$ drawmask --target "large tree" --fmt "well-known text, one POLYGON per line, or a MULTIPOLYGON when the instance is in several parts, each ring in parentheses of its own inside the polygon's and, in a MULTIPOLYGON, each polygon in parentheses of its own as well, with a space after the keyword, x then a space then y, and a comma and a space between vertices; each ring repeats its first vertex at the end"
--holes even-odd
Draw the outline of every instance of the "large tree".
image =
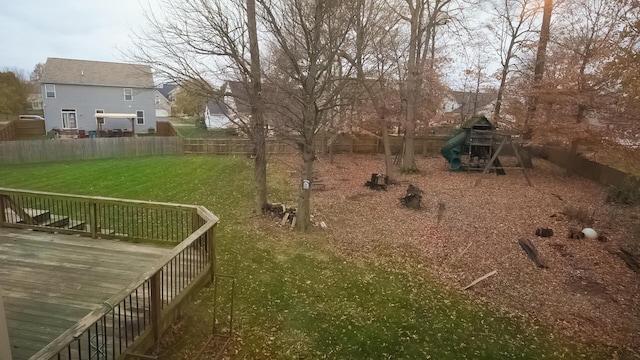
POLYGON ((211 83, 215 81, 223 82, 229 80, 239 81, 244 87, 243 95, 251 108, 251 117, 229 117, 231 121, 252 141, 254 149, 254 170, 256 182, 256 210, 260 211, 267 202, 266 169, 266 148, 265 144, 266 128, 262 111, 261 71, 254 0, 205 1, 201 0, 162 0, 162 14, 147 10, 146 26, 133 35, 137 50, 129 55, 131 60, 151 65, 158 77, 169 79, 173 82, 200 85, 190 88, 191 92, 210 99, 222 100, 211 83))
POLYGON ((28 86, 26 81, 20 72, 7 70, 7 71, 0 72, 0 114, 17 115, 24 112, 28 107, 28 86))
POLYGON ((392 74, 397 64, 396 52, 390 50, 398 47, 397 40, 398 32, 395 28, 399 19, 383 1, 373 1, 358 0, 356 4, 357 12, 354 21, 354 35, 348 50, 341 54, 349 63, 355 71, 358 84, 354 89, 361 89, 369 100, 365 106, 372 106, 377 118, 376 123, 383 141, 386 173, 392 181, 395 174, 389 136, 389 127, 393 113, 395 96, 389 96, 398 90, 389 86, 393 82, 392 74))
POLYGON ((538 96, 537 92, 540 91, 540 86, 544 74, 547 48, 550 37, 551 20, 553 8, 553 0, 544 0, 543 16, 535 61, 535 65, 534 67, 532 92, 530 96, 524 123, 525 131, 525 138, 529 136, 529 123, 535 116, 538 103, 538 96))
POLYGON ((313 181, 313 165, 315 158, 315 137, 327 124, 331 119, 332 109, 339 105, 339 95, 346 82, 340 80, 337 76, 349 77, 350 69, 343 69, 338 59, 352 27, 354 10, 351 3, 343 3, 332 0, 258 0, 262 10, 264 24, 270 33, 273 62, 267 81, 272 88, 272 100, 270 105, 279 112, 281 120, 276 129, 280 135, 293 141, 300 150, 303 164, 298 202, 296 226, 298 231, 307 231, 310 227, 311 181, 313 181))
POLYGON ((493 31, 498 41, 494 47, 500 58, 500 62, 501 68, 499 78, 500 84, 498 88, 497 97, 492 118, 497 124, 500 120, 501 110, 507 83, 514 61, 519 55, 523 53, 532 41, 531 36, 533 33, 533 24, 539 9, 537 5, 537 1, 531 0, 494 0, 492 3, 492 11, 496 20, 489 24, 489 28, 493 31))
POLYGON ((398 10, 399 16, 408 24, 409 30, 408 54, 406 60, 406 85, 403 90, 403 101, 406 105, 405 138, 404 150, 401 168, 406 171, 416 170, 415 153, 415 130, 419 117, 420 103, 422 98, 424 79, 424 71, 427 67, 433 50, 433 43, 437 26, 445 24, 449 20, 448 10, 453 1, 449 0, 404 0, 404 6, 398 10))

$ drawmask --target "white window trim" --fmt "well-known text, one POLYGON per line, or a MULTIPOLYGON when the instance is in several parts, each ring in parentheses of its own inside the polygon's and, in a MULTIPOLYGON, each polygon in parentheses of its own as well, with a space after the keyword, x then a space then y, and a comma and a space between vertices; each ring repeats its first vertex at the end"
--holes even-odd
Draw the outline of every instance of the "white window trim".
POLYGON ((45 98, 56 98, 56 93, 55 84, 46 84, 44 85, 45 89, 45 98), (53 89, 52 91, 48 91, 47 87, 52 87, 53 89), (51 92, 53 93, 53 96, 48 96, 48 93, 51 92))
POLYGON ((133 89, 131 88, 124 88, 123 91, 124 97, 124 101, 133 101, 133 89), (130 99, 127 99, 127 95, 131 96, 130 97, 130 99), (129 90, 129 94, 127 94, 127 90, 129 90))
POLYGON ((77 110, 75 109, 61 109, 61 116, 62 128, 65 129, 78 129, 78 117, 77 110), (64 118, 64 114, 67 113, 73 113, 75 117, 75 127, 65 127, 64 118))
POLYGON ((136 120, 135 124, 138 125, 144 125, 145 123, 144 110, 136 110, 136 120), (138 116, 138 113, 142 113, 142 117, 138 116), (142 119, 142 123, 141 124, 138 120, 141 118, 142 119))

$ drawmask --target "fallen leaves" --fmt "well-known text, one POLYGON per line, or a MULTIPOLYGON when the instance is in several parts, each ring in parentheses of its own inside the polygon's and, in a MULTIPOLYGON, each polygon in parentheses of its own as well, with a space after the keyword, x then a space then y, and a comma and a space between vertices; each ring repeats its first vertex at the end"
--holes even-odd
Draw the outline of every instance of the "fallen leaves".
POLYGON ((477 296, 515 314, 519 314, 540 320, 558 330, 587 342, 597 341, 612 346, 640 349, 640 282, 620 259, 606 251, 602 244, 595 241, 571 240, 565 238, 569 220, 549 216, 569 206, 585 209, 594 214, 595 228, 606 230, 610 239, 623 239, 624 227, 616 226, 624 217, 613 219, 608 215, 612 210, 605 203, 606 189, 589 180, 566 176, 563 170, 545 161, 535 160, 535 170, 529 172, 535 187, 529 187, 520 172, 512 171, 505 176, 494 176, 485 180, 476 188, 473 183, 481 174, 449 172, 441 158, 418 159, 419 174, 397 176, 398 186, 389 186, 387 192, 372 191, 361 186, 373 173, 382 171, 384 164, 382 156, 334 155, 334 162, 323 161, 316 163, 316 169, 325 179, 326 189, 322 192, 315 192, 312 199, 312 214, 331 225, 327 230, 333 244, 343 256, 365 260, 380 267, 415 273, 423 266, 443 283, 457 289, 495 268, 499 274, 476 285, 472 290, 477 296), (548 261, 549 269, 541 270, 534 267, 518 245, 517 238, 532 235, 538 227, 555 229, 555 236, 538 240, 539 249, 548 261), (577 272, 588 275, 590 279, 605 286, 607 295, 616 301, 603 302, 592 296, 574 296, 567 284, 577 272), (401 208, 397 201, 410 182, 423 190, 423 210, 415 211, 401 208), (558 243, 562 245, 564 255, 557 251, 558 243), (582 318, 581 314, 589 314, 590 321, 582 318))

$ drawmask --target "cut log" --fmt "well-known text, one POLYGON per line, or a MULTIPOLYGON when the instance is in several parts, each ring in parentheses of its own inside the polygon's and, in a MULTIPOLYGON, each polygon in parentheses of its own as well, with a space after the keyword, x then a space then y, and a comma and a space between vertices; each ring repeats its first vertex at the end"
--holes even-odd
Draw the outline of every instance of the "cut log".
POLYGON ((537 267, 542 268, 548 268, 545 261, 539 256, 537 249, 530 239, 524 238, 519 238, 518 242, 529 258, 535 263, 537 267))
POLYGON ((535 232, 535 235, 541 237, 550 237, 554 235, 554 233, 552 229, 546 228, 537 228, 535 232))
POLYGON ((400 198, 401 204, 402 206, 413 209, 421 209, 422 190, 416 187, 411 184, 410 183, 406 192, 406 196, 400 198))
POLYGON ((279 225, 283 226, 285 225, 289 218, 290 213, 285 213, 283 217, 282 218, 281 224, 279 225))
POLYGON ((570 227, 568 231, 568 233, 567 237, 570 239, 584 239, 585 236, 581 229, 573 227, 570 227))
POLYGON ((498 271, 494 270, 478 278, 471 283, 462 289, 465 290, 488 278, 496 274, 497 272, 498 271))

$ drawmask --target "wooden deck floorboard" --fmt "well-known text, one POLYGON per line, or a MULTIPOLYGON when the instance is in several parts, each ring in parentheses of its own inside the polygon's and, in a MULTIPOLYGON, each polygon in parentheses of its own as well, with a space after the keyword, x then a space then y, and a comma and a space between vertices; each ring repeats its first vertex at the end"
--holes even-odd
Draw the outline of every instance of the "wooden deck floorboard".
POLYGON ((0 292, 3 296, 13 360, 26 360, 91 311, 128 284, 140 274, 154 265, 156 260, 169 252, 171 248, 129 243, 111 240, 92 239, 76 236, 0 228, 0 292))

